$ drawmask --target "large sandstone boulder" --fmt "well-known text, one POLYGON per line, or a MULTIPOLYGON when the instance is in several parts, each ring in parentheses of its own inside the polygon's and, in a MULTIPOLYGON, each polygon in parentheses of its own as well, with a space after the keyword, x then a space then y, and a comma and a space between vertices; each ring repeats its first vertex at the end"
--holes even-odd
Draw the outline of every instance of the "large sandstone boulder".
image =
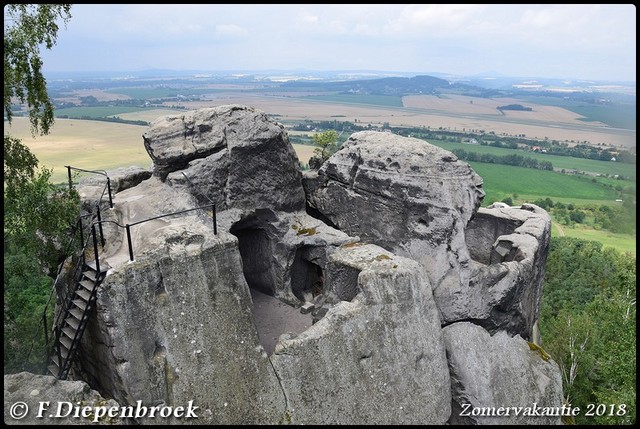
POLYGON ((418 139, 402 137, 388 133, 364 131, 352 134, 339 151, 322 165, 315 180, 306 180, 308 203, 341 230, 400 255, 416 260, 428 270, 429 279, 435 288, 448 273, 464 275, 464 269, 471 263, 464 237, 464 229, 484 198, 481 178, 464 162, 460 161, 451 153, 418 139))
POLYGON ((527 424, 561 424, 561 409, 563 405, 562 381, 558 365, 541 349, 518 336, 510 337, 504 330, 492 336, 483 328, 468 322, 459 322, 445 327, 443 331, 452 381, 452 412, 449 424, 506 424, 510 425, 527 424), (502 416, 495 413, 502 407, 502 416), (509 410, 509 414, 505 415, 505 408, 509 410), (545 415, 540 415, 546 407, 545 415))
MULTIPOLYGON (((326 316, 298 335, 283 335, 272 356, 267 354, 257 334, 249 288, 242 274, 241 253, 234 235, 222 231, 216 238, 206 233, 208 226, 198 226, 199 219, 192 219, 188 228, 180 232, 180 226, 165 227, 165 234, 133 261, 112 267, 100 288, 96 315, 83 339, 82 361, 84 370, 92 380, 124 404, 186 404, 191 399, 200 409, 198 423, 231 424, 294 422, 303 424, 381 422, 424 423, 443 424, 450 415, 449 378, 438 313, 426 275, 416 262, 396 256, 376 246, 347 243, 326 256, 325 271, 326 316), (346 278, 352 278, 349 301, 343 300, 346 278)), ((320 229, 310 236, 317 240, 333 240, 329 233, 320 229)), ((299 229, 291 228, 291 234, 302 239, 310 230, 298 236, 299 229)))
POLYGON ((251 312, 251 298, 243 274, 236 238, 232 234, 220 232, 216 237, 195 219, 187 225, 164 229, 163 241, 157 241, 155 251, 138 254, 135 261, 112 267, 100 288, 97 299, 97 313, 83 339, 83 365, 94 383, 101 386, 123 404, 134 404, 139 400, 148 405, 160 403, 186 406, 190 400, 200 408, 198 423, 244 424, 268 421, 277 422, 284 416, 285 404, 278 380, 258 339, 251 312))
POLYGON ((526 339, 533 340, 534 325, 538 319, 543 287, 544 275, 550 239, 551 221, 547 212, 534 204, 525 204, 518 207, 498 207, 480 208, 468 225, 465 238, 472 258, 474 271, 468 288, 441 287, 435 292, 445 323, 457 320, 473 319, 491 332, 501 330, 520 335, 526 339))
POLYGON ((294 211, 304 208, 304 196, 298 158, 283 127, 269 119, 265 113, 246 106, 236 105, 227 105, 187 112, 183 115, 165 116, 153 122, 143 136, 145 148, 154 162, 154 174, 173 185, 193 194, 201 205, 215 203, 218 209, 239 208, 251 210, 263 208, 279 211, 294 211))
MULTIPOLYGON (((104 244, 98 247, 101 266, 109 269, 97 293, 96 309, 81 344, 78 363, 72 372, 122 404, 197 406, 199 424, 381 424, 432 424, 481 422, 456 419, 457 408, 467 399, 480 406, 513 398, 513 404, 557 403, 557 365, 538 362, 532 352, 523 349, 537 318, 550 228, 548 214, 536 206, 479 208, 483 195, 481 178, 452 154, 420 140, 373 132, 357 133, 314 174, 307 175, 303 184, 298 162, 284 129, 262 113, 246 106, 221 106, 158 119, 144 134, 144 143, 154 163, 153 175, 117 189, 113 207, 102 210, 104 244), (501 370, 523 385, 533 383, 532 392, 506 388, 497 375, 501 370), (483 371, 479 386, 475 386, 466 363, 483 371), (494 348, 508 353, 503 363, 494 348)), ((88 183, 84 199, 90 199, 95 184, 88 183)))

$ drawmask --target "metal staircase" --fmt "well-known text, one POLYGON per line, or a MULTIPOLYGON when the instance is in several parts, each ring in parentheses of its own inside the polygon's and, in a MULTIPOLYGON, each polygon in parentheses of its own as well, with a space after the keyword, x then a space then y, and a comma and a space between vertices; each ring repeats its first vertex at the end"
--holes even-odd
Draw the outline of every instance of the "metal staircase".
POLYGON ((111 267, 100 261, 99 249, 105 246, 102 224, 108 222, 126 230, 130 262, 134 260, 130 227, 152 220, 199 210, 211 209, 213 233, 217 235, 216 204, 165 214, 122 226, 113 220, 101 220, 101 205, 107 191, 109 208, 113 208, 110 180, 106 172, 85 170, 68 166, 69 188, 73 187, 71 170, 77 170, 104 175, 107 181, 100 196, 90 209, 88 214, 80 216, 71 233, 71 237, 64 254, 74 267, 73 271, 63 274, 64 264, 60 264, 49 298, 41 317, 41 323, 38 327, 25 361, 28 362, 35 345, 40 341, 40 328, 44 326, 44 350, 46 356, 41 367, 42 371, 59 379, 66 379, 79 349, 80 343, 96 304, 98 289, 111 267), (47 320, 52 305, 56 305, 52 334, 47 320), (93 254, 93 260, 87 260, 87 255, 93 254), (67 285, 74 284, 73 293, 67 285), (85 233, 85 227, 89 227, 89 232, 85 233))
POLYGON ((93 262, 83 263, 82 277, 77 283, 74 291, 66 303, 65 307, 60 314, 64 314, 60 321, 54 328, 55 339, 51 361, 48 367, 48 372, 60 379, 66 379, 79 346, 82 337, 96 303, 96 294, 98 287, 106 275, 106 269, 98 266, 93 262))
POLYGON ((107 192, 109 199, 109 207, 113 208, 110 180, 106 172, 77 169, 68 165, 69 189, 73 187, 71 171, 76 170, 104 175, 107 181, 100 196, 87 214, 79 217, 71 235, 71 239, 65 253, 73 262, 74 270, 67 276, 75 286, 71 294, 66 281, 61 281, 63 264, 61 264, 48 302, 42 316, 45 338, 45 346, 48 364, 45 371, 59 379, 67 378, 93 310, 96 305, 97 290, 110 267, 100 263, 99 256, 99 248, 105 246, 100 207, 107 192), (56 295, 57 308, 53 328, 53 335, 48 335, 47 309, 56 295), (93 253, 93 260, 88 260, 87 255, 93 253), (85 227, 90 228, 85 236, 85 227), (88 223, 82 219, 88 217, 88 223), (99 232, 99 239, 96 230, 96 225, 99 232), (71 251, 75 247, 76 251, 71 251))

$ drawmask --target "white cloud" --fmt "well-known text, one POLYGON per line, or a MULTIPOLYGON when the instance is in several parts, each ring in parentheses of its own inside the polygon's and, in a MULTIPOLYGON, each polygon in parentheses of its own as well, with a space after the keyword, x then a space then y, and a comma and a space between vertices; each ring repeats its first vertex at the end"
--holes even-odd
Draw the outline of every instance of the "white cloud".
POLYGON ((233 24, 222 24, 220 25, 216 25, 215 30, 216 35, 221 37, 230 39, 243 38, 249 34, 248 30, 240 26, 233 24))
POLYGON ((384 28, 386 34, 398 34, 402 35, 421 34, 430 34, 436 36, 446 37, 446 32, 457 32, 468 33, 468 27, 473 20, 475 14, 483 9, 483 5, 433 4, 421 4, 415 5, 403 6, 398 16, 391 20, 384 28))
POLYGON ((300 16, 300 21, 303 25, 312 24, 317 24, 319 21, 319 17, 316 15, 305 15, 301 17, 300 16))

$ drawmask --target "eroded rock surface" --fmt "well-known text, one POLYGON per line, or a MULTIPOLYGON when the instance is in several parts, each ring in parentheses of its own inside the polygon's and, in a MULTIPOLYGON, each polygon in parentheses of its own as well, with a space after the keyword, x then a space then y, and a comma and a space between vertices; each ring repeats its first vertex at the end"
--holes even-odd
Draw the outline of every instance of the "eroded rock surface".
POLYGON ((396 256, 377 246, 356 244, 344 246, 331 255, 327 273, 327 293, 332 297, 349 294, 348 300, 339 299, 323 319, 298 336, 285 339, 278 344, 271 360, 282 381, 294 423, 335 424, 444 424, 450 413, 450 385, 438 314, 426 274, 415 261, 396 256))
POLYGON ((550 231, 550 219, 545 211, 535 206, 478 208, 484 196, 481 178, 464 162, 458 160, 455 155, 421 140, 403 137, 387 133, 366 131, 354 133, 338 152, 328 159, 316 173, 307 173, 303 181, 312 213, 351 235, 358 235, 363 241, 376 244, 397 254, 416 260, 424 267, 431 282, 444 325, 463 320, 474 320, 493 332, 500 330, 530 338, 537 317, 550 231))

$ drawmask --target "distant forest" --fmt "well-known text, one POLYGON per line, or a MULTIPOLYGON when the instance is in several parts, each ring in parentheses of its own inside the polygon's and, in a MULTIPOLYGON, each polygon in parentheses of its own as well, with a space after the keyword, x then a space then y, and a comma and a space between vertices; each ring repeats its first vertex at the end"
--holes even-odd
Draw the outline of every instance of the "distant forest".
POLYGON ((532 111, 534 110, 530 107, 526 107, 519 104, 509 104, 511 105, 499 106, 496 108, 501 111, 504 110, 525 111, 532 111))

